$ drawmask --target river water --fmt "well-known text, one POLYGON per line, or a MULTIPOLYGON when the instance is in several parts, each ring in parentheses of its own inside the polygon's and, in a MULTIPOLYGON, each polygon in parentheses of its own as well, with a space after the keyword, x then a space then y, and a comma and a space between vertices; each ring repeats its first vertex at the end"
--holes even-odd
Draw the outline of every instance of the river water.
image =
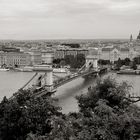
MULTIPOLYGON (((86 93, 89 86, 94 84, 96 80, 94 77, 89 79, 85 79, 81 77, 79 78, 74 80, 58 88, 54 96, 55 97, 59 99, 57 103, 61 108, 62 106, 62 112, 64 113, 68 113, 74 111, 78 111, 78 106, 75 96, 78 95, 86 93)), ((35 73, 29 72, 14 72, 8 71, 10 72, 0 72, 0 100, 5 96, 9 97, 26 83, 34 74, 35 73)), ((114 73, 110 73, 105 76, 111 76, 117 79, 118 82, 125 81, 126 81, 131 84, 132 84, 133 87, 132 92, 133 92, 138 95, 140 95, 140 76, 136 75, 118 75, 114 73)))

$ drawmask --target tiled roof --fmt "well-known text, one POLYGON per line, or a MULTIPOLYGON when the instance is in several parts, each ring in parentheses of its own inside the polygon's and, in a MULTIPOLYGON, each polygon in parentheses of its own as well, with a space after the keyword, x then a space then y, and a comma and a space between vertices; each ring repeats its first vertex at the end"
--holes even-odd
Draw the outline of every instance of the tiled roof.
POLYGON ((129 48, 121 48, 121 51, 129 51, 129 48))
POLYGON ((117 46, 115 46, 111 48, 109 47, 102 48, 102 51, 111 51, 115 49, 117 49, 119 51, 129 51, 129 48, 124 47, 126 48, 121 48, 117 46))
POLYGON ((111 51, 112 49, 113 48, 109 48, 105 47, 107 48, 102 48, 102 51, 111 51))

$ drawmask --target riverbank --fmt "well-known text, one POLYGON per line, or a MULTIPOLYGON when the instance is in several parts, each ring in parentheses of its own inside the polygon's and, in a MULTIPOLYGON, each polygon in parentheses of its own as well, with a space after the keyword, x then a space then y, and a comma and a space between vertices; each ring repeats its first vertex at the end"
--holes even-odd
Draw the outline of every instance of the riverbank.
MULTIPOLYGON (((75 98, 75 96, 82 94, 86 94, 88 90, 88 87, 92 85, 96 82, 96 78, 88 77, 90 78, 84 78, 80 77, 80 78, 74 80, 68 83, 61 87, 59 87, 54 95, 55 98, 58 98, 58 102, 56 104, 61 107, 62 107, 62 112, 67 114, 68 113, 74 111, 78 111, 79 108, 78 107, 77 101, 75 98)), ((0 86, 0 100, 5 96, 9 97, 25 84, 34 74, 35 73, 25 72, 14 72, 8 71, 10 72, 0 72, 0 86)), ((119 75, 114 72, 111 72, 106 75, 102 76, 105 77, 110 76, 114 78, 119 82, 126 81, 131 84, 132 84, 133 87, 132 92, 140 96, 140 85, 139 87, 140 76, 136 75, 119 75)))
POLYGON ((140 75, 140 70, 136 70, 128 69, 124 69, 126 70, 121 70, 116 73, 118 74, 122 74, 135 75, 140 75))

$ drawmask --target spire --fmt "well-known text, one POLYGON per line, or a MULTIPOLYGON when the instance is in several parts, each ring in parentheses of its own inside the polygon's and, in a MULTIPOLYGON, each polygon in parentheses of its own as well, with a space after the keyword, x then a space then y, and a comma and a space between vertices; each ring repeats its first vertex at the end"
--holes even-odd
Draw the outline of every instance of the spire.
POLYGON ((137 40, 140 40, 140 30, 139 33, 137 37, 137 40))
POLYGON ((131 33, 130 40, 131 43, 133 41, 133 37, 131 33))
POLYGON ((133 48, 133 37, 131 33, 130 37, 130 41, 128 46, 130 47, 128 48, 133 48))

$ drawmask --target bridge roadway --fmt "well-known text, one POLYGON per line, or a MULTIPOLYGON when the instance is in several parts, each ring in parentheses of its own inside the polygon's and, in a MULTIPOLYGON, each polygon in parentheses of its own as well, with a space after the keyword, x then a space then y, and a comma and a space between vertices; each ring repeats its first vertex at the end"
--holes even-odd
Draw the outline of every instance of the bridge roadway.
MULTIPOLYGON (((66 79, 65 79, 57 84, 55 84, 53 89, 52 92, 53 93, 57 90, 55 89, 75 79, 79 77, 88 75, 93 74, 98 74, 96 73, 103 74, 107 72, 107 68, 103 68, 98 71, 92 70, 81 73, 78 74, 77 72, 78 75, 76 75, 70 78, 66 79)), ((42 90, 34 94, 33 96, 38 97, 43 96, 49 93, 48 92, 45 88, 44 90, 42 90)))
POLYGON ((93 74, 98 74, 96 73, 102 74, 107 72, 107 69, 105 68, 103 68, 97 71, 91 69, 90 71, 86 71, 81 73, 74 73, 78 75, 73 75, 73 77, 68 78, 64 79, 58 83, 53 85, 53 90, 50 92, 49 93, 45 87, 47 86, 44 86, 43 90, 41 90, 33 94, 32 96, 37 97, 43 96, 47 94, 51 94, 50 95, 56 91, 56 87, 57 88, 75 79, 79 77, 88 75, 93 74))
MULTIPOLYGON (((53 88, 52 93, 54 93, 58 87, 59 87, 73 80, 79 78, 77 77, 85 76, 91 74, 96 74, 100 71, 98 71, 92 70, 88 71, 80 73, 74 73, 78 75, 73 75, 73 77, 68 78, 64 77, 67 79, 61 79, 63 80, 58 83, 53 85, 53 88)), ((38 97, 42 96, 48 93, 46 89, 40 91, 36 93, 35 92, 33 96, 38 97)))
POLYGON ((91 74, 96 74, 100 71, 91 70, 89 71, 88 71, 80 73, 75 73, 75 75, 71 75, 71 77, 70 78, 66 77, 64 78, 66 79, 61 79, 63 80, 58 83, 54 84, 54 89, 55 89, 73 80, 79 78, 77 77, 85 76, 91 74))

